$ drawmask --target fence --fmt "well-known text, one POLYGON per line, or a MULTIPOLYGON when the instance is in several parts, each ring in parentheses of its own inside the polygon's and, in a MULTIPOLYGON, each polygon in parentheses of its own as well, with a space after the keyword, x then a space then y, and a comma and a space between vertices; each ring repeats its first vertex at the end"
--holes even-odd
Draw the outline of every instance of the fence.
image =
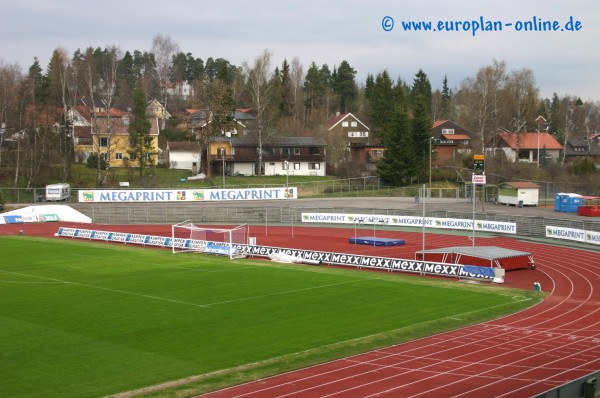
MULTIPOLYGON (((344 207, 291 207, 286 205, 263 207, 258 206, 244 207, 208 206, 195 204, 162 204, 154 203, 144 205, 74 204, 70 206, 91 218, 94 223, 109 224, 174 224, 187 219, 197 223, 238 225, 246 223, 252 225, 296 225, 302 223, 302 213, 374 214, 378 215, 423 217, 421 209, 376 209, 344 207)), ((466 212, 443 210, 426 211, 425 217, 449 218, 488 221, 511 222, 517 224, 517 234, 524 237, 537 238, 546 238, 546 228, 549 226, 578 229, 600 232, 600 222, 592 219, 566 219, 547 217, 499 214, 480 212, 466 212)))
MULTIPOLYGON (((381 185, 378 178, 372 177, 361 177, 349 179, 293 183, 298 191, 298 198, 348 197, 417 197, 419 188, 411 187, 392 187, 381 185)), ((36 203, 44 200, 45 188, 0 188, 0 202, 17 204, 36 203)), ((431 196, 435 198, 465 198, 470 195, 468 187, 450 187, 448 188, 431 188, 431 196)), ((226 186, 227 189, 262 188, 282 187, 282 184, 247 184, 243 185, 226 186)), ((83 189, 71 188, 71 198, 67 199, 64 203, 76 203, 80 190, 96 189, 90 188, 83 189)), ((191 190, 209 188, 184 184, 168 189, 184 189, 191 190)), ((121 187, 113 189, 152 189, 150 188, 136 188, 121 187)))
MULTIPOLYGON (((351 197, 410 197, 414 198, 418 196, 420 187, 394 187, 382 185, 378 177, 370 176, 354 178, 292 183, 298 189, 298 198, 351 197)), ((0 188, 0 202, 20 204, 40 202, 44 200, 45 188, 41 187, 33 188, 0 188)), ((462 184, 458 187, 452 186, 446 187, 431 187, 431 198, 444 198, 463 199, 471 197, 471 185, 462 184)), ((541 183, 539 194, 540 205, 548 205, 553 203, 555 193, 562 192, 576 192, 591 195, 585 189, 570 191, 564 186, 553 183, 541 183)), ((243 185, 227 185, 226 189, 261 188, 269 188, 286 186, 282 184, 245 184, 243 185)), ((222 188, 222 186, 209 187, 196 185, 188 182, 183 182, 168 189, 191 189, 222 188)), ((491 185, 485 187, 485 200, 492 203, 495 199, 497 192, 495 186, 491 185)), ((82 188, 71 187, 72 197, 65 203, 73 203, 77 202, 78 193, 82 188)), ((112 189, 152 189, 147 187, 116 187, 112 189)), ((483 195, 478 191, 478 196, 483 195)))

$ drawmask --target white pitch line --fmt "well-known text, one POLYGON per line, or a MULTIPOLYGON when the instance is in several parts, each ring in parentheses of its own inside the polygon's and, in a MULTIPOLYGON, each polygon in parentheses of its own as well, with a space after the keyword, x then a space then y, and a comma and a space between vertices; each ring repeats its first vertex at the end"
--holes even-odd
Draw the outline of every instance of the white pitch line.
POLYGON ((150 295, 132 292, 123 290, 107 288, 105 287, 69 281, 53 278, 44 277, 35 275, 31 275, 20 273, 1 270, 4 272, 11 274, 23 276, 34 277, 50 281, 57 283, 61 283, 68 284, 90 288, 112 292, 153 299, 156 300, 170 302, 178 304, 182 304, 202 308, 208 307, 205 305, 193 303, 150 295))
POLYGON ((273 293, 255 296, 248 297, 237 299, 223 301, 205 304, 206 307, 227 304, 235 302, 245 301, 263 298, 300 292, 332 287, 360 282, 361 281, 351 281, 347 282, 343 282, 332 284, 311 287, 291 290, 273 293))

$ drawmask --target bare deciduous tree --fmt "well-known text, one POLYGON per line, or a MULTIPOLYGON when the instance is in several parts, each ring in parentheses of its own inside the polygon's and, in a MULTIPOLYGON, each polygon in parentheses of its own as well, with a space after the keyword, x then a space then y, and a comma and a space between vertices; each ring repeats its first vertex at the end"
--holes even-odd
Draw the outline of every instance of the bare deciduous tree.
POLYGON ((528 124, 531 125, 535 119, 537 108, 538 89, 535 85, 535 80, 533 72, 529 69, 521 69, 523 70, 512 71, 509 75, 506 80, 504 92, 505 96, 504 104, 505 113, 510 117, 512 117, 510 126, 516 135, 516 151, 518 156, 520 149, 521 135, 528 124))
MULTIPOLYGON (((195 138, 198 142, 200 148, 207 144, 210 137, 222 135, 234 128, 232 115, 234 104, 231 98, 231 91, 228 85, 220 79, 216 78, 212 80, 204 79, 201 81, 196 81, 194 85, 194 96, 191 103, 196 107, 200 108, 202 113, 206 115, 205 123, 207 124, 200 128, 194 124, 198 122, 193 114, 190 118, 190 124, 194 131, 195 138)), ((207 161, 207 174, 211 175, 211 166, 210 161, 207 161)), ((199 154, 200 158, 199 165, 201 165, 201 150, 199 154)))
POLYGON ((14 130, 16 126, 14 111, 18 106, 18 88, 22 81, 23 77, 18 65, 5 65, 0 59, 0 167, 2 164, 2 154, 4 149, 2 144, 5 137, 10 130, 14 130))
MULTIPOLYGON (((170 80, 172 72, 173 58, 176 54, 180 52, 179 45, 168 36, 163 36, 162 34, 158 34, 153 39, 151 51, 154 55, 154 59, 156 64, 156 71, 161 97, 162 106, 166 108, 167 106, 167 92, 168 84, 170 80)), ((163 113, 161 120, 161 127, 165 128, 165 118, 163 113)))
POLYGON ((267 133, 270 122, 269 107, 272 100, 272 91, 269 83, 272 73, 270 69, 271 54, 268 50, 264 50, 263 54, 256 58, 253 65, 251 66, 244 62, 243 67, 246 78, 246 86, 252 105, 256 113, 256 120, 258 139, 258 152, 259 158, 258 171, 257 175, 262 175, 263 141, 267 133))
POLYGON ((67 118, 68 109, 75 104, 75 97, 71 96, 73 92, 69 90, 69 86, 75 88, 71 83, 71 74, 72 70, 66 50, 62 48, 58 48, 54 50, 50 63, 48 73, 48 77, 50 84, 50 96, 53 102, 61 105, 63 116, 59 126, 59 141, 61 157, 63 162, 62 175, 62 180, 67 182, 70 178, 70 167, 72 158, 73 138, 73 126, 67 118))
POLYGON ((468 78, 463 81, 458 95, 461 100, 461 105, 463 115, 467 120, 467 124, 476 128, 481 147, 481 153, 485 153, 485 145, 491 139, 501 125, 500 122, 500 114, 501 110, 500 103, 501 94, 506 78, 506 63, 494 60, 492 65, 481 68, 478 72, 475 78, 468 78))

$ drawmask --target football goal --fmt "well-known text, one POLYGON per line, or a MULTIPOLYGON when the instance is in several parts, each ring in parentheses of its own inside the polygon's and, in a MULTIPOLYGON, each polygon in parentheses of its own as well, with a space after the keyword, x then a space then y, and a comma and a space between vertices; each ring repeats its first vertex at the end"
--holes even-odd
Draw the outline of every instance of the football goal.
POLYGON ((232 259, 235 258, 246 257, 244 249, 248 243, 249 226, 245 224, 228 229, 224 228, 205 227, 197 225, 190 221, 186 221, 172 225, 172 239, 171 244, 173 253, 184 252, 195 252, 228 256, 232 259))

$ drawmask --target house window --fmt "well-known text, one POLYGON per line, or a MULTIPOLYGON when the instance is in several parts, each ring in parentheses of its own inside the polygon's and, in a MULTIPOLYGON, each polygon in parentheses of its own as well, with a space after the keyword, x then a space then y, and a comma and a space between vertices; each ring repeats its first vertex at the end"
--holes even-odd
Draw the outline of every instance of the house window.
POLYGON ((320 168, 320 163, 309 163, 308 166, 309 170, 319 170, 320 168))
POLYGON ((454 134, 454 129, 442 129, 442 134, 454 134))
POLYGON ((366 131, 350 131, 352 132, 348 132, 348 137, 351 138, 355 138, 368 137, 368 132, 366 131))
POLYGON ((291 148, 281 148, 281 155, 284 157, 289 157, 291 152, 290 149, 291 148))
MULTIPOLYGON (((274 156, 274 151, 273 147, 264 147, 263 146, 262 151, 263 156, 274 156)), ((257 149, 257 153, 259 153, 258 151, 258 147, 257 149)))
POLYGON ((342 123, 342 127, 348 127, 349 125, 348 121, 343 121, 342 123))
POLYGON ((79 145, 92 145, 93 143, 91 138, 89 137, 76 137, 76 144, 79 145))
POLYGON ((320 155, 320 148, 316 147, 311 147, 309 152, 311 156, 312 155, 320 155))
POLYGON ((302 153, 301 152, 300 148, 294 148, 294 155, 298 156, 302 153))
POLYGON ((123 153, 119 152, 116 152, 115 155, 115 159, 118 160, 122 160, 123 158, 123 153))
POLYGON ((369 159, 372 163, 373 162, 380 160, 383 156, 383 150, 371 150, 369 154, 369 159))
POLYGON ((289 168, 289 163, 287 162, 282 162, 282 169, 284 170, 288 170, 289 168))
POLYGON ((134 152, 130 152, 129 156, 130 160, 137 160, 137 154, 134 152))
POLYGON ((300 170, 300 163, 294 163, 294 170, 300 170))
POLYGON ((352 121, 350 125, 352 126, 350 127, 357 127, 357 122, 356 121, 352 121))
POLYGON ((99 146, 102 147, 108 147, 108 143, 109 143, 108 137, 100 137, 99 140, 99 146))

